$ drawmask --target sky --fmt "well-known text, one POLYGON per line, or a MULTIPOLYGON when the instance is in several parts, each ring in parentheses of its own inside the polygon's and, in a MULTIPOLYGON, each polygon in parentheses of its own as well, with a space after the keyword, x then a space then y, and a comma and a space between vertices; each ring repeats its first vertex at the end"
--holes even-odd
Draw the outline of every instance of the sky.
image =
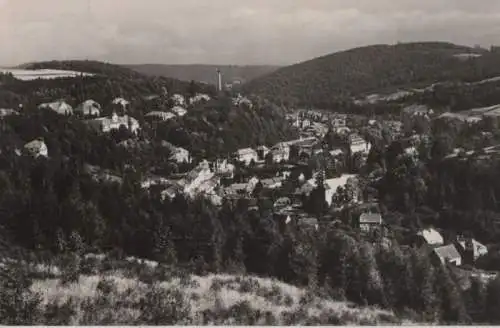
POLYGON ((106 61, 119 64, 157 63, 162 64, 220 64, 249 65, 258 64, 287 65, 345 49, 373 44, 420 41, 447 41, 464 45, 481 45, 487 47, 493 44, 500 44, 500 0, 494 0, 121 0, 0 0, 0 66, 9 66, 44 60, 87 59, 106 61))

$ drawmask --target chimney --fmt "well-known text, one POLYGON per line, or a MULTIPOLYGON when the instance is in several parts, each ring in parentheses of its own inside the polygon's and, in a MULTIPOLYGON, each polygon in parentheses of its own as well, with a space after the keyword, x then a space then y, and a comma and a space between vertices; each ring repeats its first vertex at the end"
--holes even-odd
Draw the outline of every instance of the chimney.
POLYGON ((217 69, 217 91, 220 92, 222 91, 222 77, 221 73, 219 69, 217 69))

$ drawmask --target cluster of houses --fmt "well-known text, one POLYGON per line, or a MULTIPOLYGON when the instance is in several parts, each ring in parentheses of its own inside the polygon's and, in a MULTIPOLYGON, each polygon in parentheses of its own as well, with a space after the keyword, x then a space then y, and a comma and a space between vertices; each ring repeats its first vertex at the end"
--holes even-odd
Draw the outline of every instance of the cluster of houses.
POLYGON ((473 238, 469 237, 458 236, 455 240, 450 241, 446 244, 442 235, 434 228, 430 228, 419 231, 415 238, 414 245, 422 250, 430 253, 433 259, 440 263, 445 264, 449 263, 457 266, 466 265, 473 265, 480 257, 488 254, 488 248, 473 238))

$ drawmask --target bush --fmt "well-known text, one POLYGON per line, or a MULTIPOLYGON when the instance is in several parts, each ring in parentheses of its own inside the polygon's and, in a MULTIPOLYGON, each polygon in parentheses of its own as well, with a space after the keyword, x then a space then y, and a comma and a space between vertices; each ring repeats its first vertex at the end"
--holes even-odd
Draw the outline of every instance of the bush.
POLYGON ((184 297, 183 293, 177 289, 164 289, 154 285, 141 300, 139 305, 140 313, 137 324, 142 325, 184 325, 189 324, 191 308, 189 302, 184 297))
POLYGON ((71 321, 72 317, 76 314, 76 305, 73 299, 69 298, 65 303, 61 305, 56 301, 50 303, 45 307, 44 316, 46 325, 71 325, 71 321))
POLYGON ((41 296, 30 291, 31 281, 28 276, 28 270, 17 263, 11 263, 5 267, 1 267, 0 278, 0 325, 29 325, 40 324, 42 321, 42 314, 40 310, 41 296))

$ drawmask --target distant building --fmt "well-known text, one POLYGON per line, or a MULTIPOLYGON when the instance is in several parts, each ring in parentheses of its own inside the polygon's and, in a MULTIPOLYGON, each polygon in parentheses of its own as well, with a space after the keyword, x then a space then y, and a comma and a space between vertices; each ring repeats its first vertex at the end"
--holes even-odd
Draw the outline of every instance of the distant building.
POLYGON ((39 107, 41 109, 48 109, 53 111, 61 115, 72 115, 73 113, 73 108, 63 100, 59 100, 54 102, 40 104, 39 107))
POLYGON ((447 245, 435 248, 431 251, 435 259, 439 260, 439 262, 443 264, 450 263, 459 266, 462 264, 462 258, 460 254, 456 248, 453 244, 448 244, 450 245, 447 245))
POLYGON ((133 133, 137 133, 140 128, 138 121, 134 118, 127 115, 119 116, 114 112, 111 117, 104 117, 98 118, 88 121, 91 126, 100 131, 106 133, 112 130, 118 130, 122 127, 128 130, 133 133))
POLYGON ((13 109, 10 109, 0 108, 0 118, 6 117, 12 115, 17 115, 20 113, 13 109))
POLYGON ((197 93, 197 94, 189 99, 189 103, 191 104, 195 104, 196 103, 210 101, 211 99, 209 95, 205 94, 203 94, 197 93))
POLYGON ((173 151, 172 154, 169 159, 174 161, 178 163, 191 163, 191 158, 190 153, 189 151, 185 149, 180 147, 176 147, 173 151))
POLYGON ((75 112, 79 113, 84 116, 100 116, 101 110, 101 105, 95 101, 91 99, 85 101, 78 106, 76 107, 75 112))
POLYGON ((361 231, 366 232, 370 232, 377 228, 381 227, 383 223, 383 221, 382 217, 380 213, 364 213, 360 215, 359 220, 359 227, 361 231))
POLYGON ((417 242, 418 246, 426 245, 435 246, 440 246, 444 244, 444 240, 441 234, 436 230, 432 228, 427 228, 429 229, 424 229, 418 232, 416 236, 417 236, 417 242))
POLYGON ((34 140, 30 142, 26 144, 25 143, 24 149, 32 156, 36 158, 40 157, 48 157, 48 148, 44 141, 42 140, 34 140))
POLYGON ((175 106, 170 110, 178 116, 181 117, 187 114, 188 111, 184 108, 180 106, 175 106))
POLYGON ((163 121, 167 121, 176 117, 176 115, 170 112, 160 111, 151 111, 144 116, 147 118, 152 118, 157 119, 163 121))
POLYGON ((455 243, 455 245, 462 257, 464 264, 473 264, 479 257, 484 256, 488 254, 488 248, 484 245, 480 243, 475 239, 471 238, 458 237, 455 243))
POLYGON ((258 156, 257 151, 251 148, 242 148, 244 149, 239 149, 236 153, 236 157, 238 161, 246 163, 245 164, 245 165, 249 165, 252 161, 257 162, 258 160, 258 156))
POLYGON ((172 100, 175 106, 184 106, 186 102, 185 99, 185 97, 179 94, 173 94, 170 99, 172 100))
POLYGON ((127 111, 129 108, 130 102, 127 100, 121 97, 117 97, 112 101, 112 105, 120 107, 123 111, 127 111))
POLYGON ((348 139, 351 154, 359 153, 368 154, 370 150, 371 146, 369 142, 365 141, 362 137, 356 134, 351 134, 348 139))

